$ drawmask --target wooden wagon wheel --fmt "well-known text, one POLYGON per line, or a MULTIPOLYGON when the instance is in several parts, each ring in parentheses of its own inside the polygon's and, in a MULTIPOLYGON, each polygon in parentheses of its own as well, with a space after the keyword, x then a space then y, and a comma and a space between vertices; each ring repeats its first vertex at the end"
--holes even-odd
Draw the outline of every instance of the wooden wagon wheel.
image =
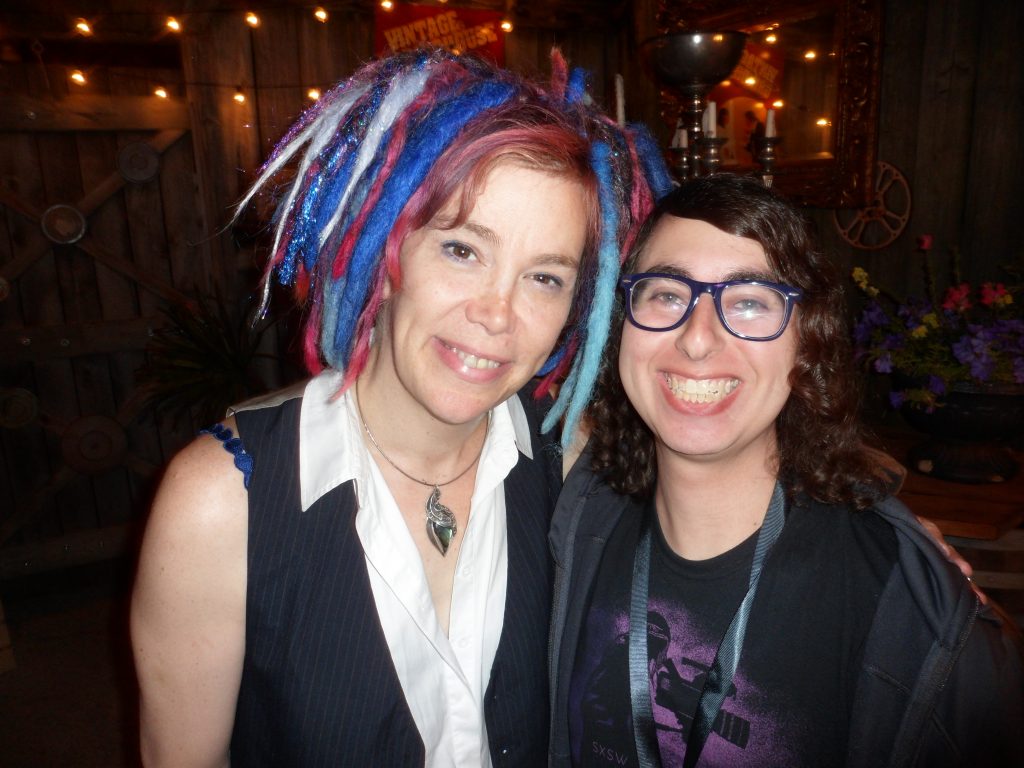
POLYGON ((859 249, 876 250, 891 244, 903 232, 909 220, 912 204, 912 198, 909 185, 900 171, 890 164, 880 161, 877 166, 875 190, 872 202, 868 207, 857 209, 837 209, 833 211, 835 225, 841 237, 849 244, 859 249))
POLYGON ((82 474, 93 474, 107 471, 122 462, 128 442, 124 427, 114 419, 100 415, 93 415, 81 418, 69 425, 62 435, 61 446, 63 457, 66 464, 82 474))
POLYGON ((21 388, 2 388, 0 392, 0 428, 15 430, 30 425, 36 420, 38 413, 38 402, 36 397, 31 391, 21 388))

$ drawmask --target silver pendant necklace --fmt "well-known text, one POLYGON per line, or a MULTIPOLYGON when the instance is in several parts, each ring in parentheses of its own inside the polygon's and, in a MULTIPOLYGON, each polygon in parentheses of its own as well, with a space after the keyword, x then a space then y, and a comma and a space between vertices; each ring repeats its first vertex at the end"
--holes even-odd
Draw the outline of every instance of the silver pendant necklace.
MULTIPOLYGON (((374 437, 363 416, 359 402, 358 385, 356 391, 357 408, 362 426, 372 444, 384 459, 397 471, 405 477, 419 484, 432 488, 425 505, 426 517, 426 529, 428 538, 444 557, 458 530, 455 517, 450 509, 440 502, 441 488, 459 480, 477 464, 482 454, 483 444, 479 453, 470 464, 455 477, 445 482, 429 482, 410 475, 389 458, 374 437)), ((490 414, 488 411, 486 431, 489 427, 490 414)))

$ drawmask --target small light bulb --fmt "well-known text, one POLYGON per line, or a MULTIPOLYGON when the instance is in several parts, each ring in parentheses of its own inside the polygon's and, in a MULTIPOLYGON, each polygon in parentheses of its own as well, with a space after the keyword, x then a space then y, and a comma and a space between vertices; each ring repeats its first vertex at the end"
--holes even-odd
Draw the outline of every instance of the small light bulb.
POLYGON ((765 37, 765 42, 770 43, 768 44, 773 44, 777 42, 777 37, 773 32, 765 37))
POLYGON ((154 95, 162 99, 168 98, 168 92, 163 86, 159 86, 154 89, 154 95))
POLYGON ((380 7, 384 10, 389 11, 393 9, 393 4, 392 0, 381 0, 380 7))
POLYGON ((85 18, 80 18, 76 20, 75 29, 84 35, 92 35, 92 30, 91 26, 85 18))
POLYGON ((175 17, 171 16, 167 18, 166 23, 167 28, 174 32, 180 32, 182 27, 179 21, 175 17))
POLYGON ((816 124, 823 127, 830 125, 829 119, 823 117, 816 120, 816 124))
POLYGON ((246 100, 246 96, 240 89, 235 92, 233 96, 234 101, 239 104, 243 104, 246 100))
POLYGON ((247 24, 254 28, 260 26, 260 20, 259 16, 255 13, 250 11, 246 13, 245 20, 247 24))
POLYGON ((722 42, 724 39, 724 35, 723 35, 719 33, 714 35, 713 34, 712 40, 715 42, 722 42))
POLYGON ((777 100, 772 103, 773 108, 782 108, 784 105, 784 101, 782 100, 777 100))
POLYGON ((310 88, 307 92, 307 97, 311 100, 315 101, 319 99, 321 95, 320 89, 315 88, 310 88))
POLYGON ((75 69, 70 74, 70 79, 74 82, 80 85, 84 85, 87 83, 87 79, 82 71, 75 69))
POLYGON ((500 24, 500 27, 504 32, 509 33, 513 31, 513 25, 511 21, 507 19, 503 19, 500 24))
POLYGON ((313 16, 322 23, 326 23, 329 17, 327 11, 322 7, 317 7, 314 11, 313 16))
POLYGON ((756 78, 752 77, 747 77, 744 81, 744 83, 748 86, 753 86, 756 82, 756 78))
POLYGON ((728 87, 732 85, 732 84, 731 80, 727 79, 724 80, 720 82, 721 86, 726 87, 728 87))
POLYGON ((804 58, 809 61, 816 59, 817 55, 815 51, 809 50, 804 53, 804 58))

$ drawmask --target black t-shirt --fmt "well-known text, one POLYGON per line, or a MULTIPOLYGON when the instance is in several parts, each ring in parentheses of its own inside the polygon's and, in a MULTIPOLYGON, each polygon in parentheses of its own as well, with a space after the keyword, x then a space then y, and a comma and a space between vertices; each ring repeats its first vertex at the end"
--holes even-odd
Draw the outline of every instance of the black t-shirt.
MULTIPOLYGON (((783 531, 766 561, 751 613, 738 670, 701 756, 701 767, 840 766, 845 759, 849 714, 863 645, 883 586, 896 558, 896 538, 887 524, 874 513, 855 513, 820 507, 789 509, 783 531)), ((756 534, 729 552, 705 561, 684 561, 667 546, 652 509, 653 528, 648 623, 652 705, 662 763, 665 768, 682 765, 688 732, 706 674, 720 642, 748 586, 756 534)), ((578 646, 569 695, 570 733, 576 766, 633 766, 637 764, 632 732, 628 669, 629 599, 634 552, 640 529, 639 516, 627 516, 619 523, 607 545, 591 595, 581 642, 578 646)))

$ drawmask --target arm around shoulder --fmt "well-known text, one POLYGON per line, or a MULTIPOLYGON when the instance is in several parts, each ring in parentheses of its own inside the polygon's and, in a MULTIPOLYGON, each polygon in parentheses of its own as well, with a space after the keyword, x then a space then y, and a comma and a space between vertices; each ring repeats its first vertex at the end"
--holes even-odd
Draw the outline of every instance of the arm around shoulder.
POLYGON ((141 746, 146 766, 196 768, 229 765, 228 752, 244 656, 247 534, 247 498, 241 474, 219 441, 206 435, 191 443, 170 463, 148 518, 132 600, 131 615, 132 642, 141 693, 141 746))

